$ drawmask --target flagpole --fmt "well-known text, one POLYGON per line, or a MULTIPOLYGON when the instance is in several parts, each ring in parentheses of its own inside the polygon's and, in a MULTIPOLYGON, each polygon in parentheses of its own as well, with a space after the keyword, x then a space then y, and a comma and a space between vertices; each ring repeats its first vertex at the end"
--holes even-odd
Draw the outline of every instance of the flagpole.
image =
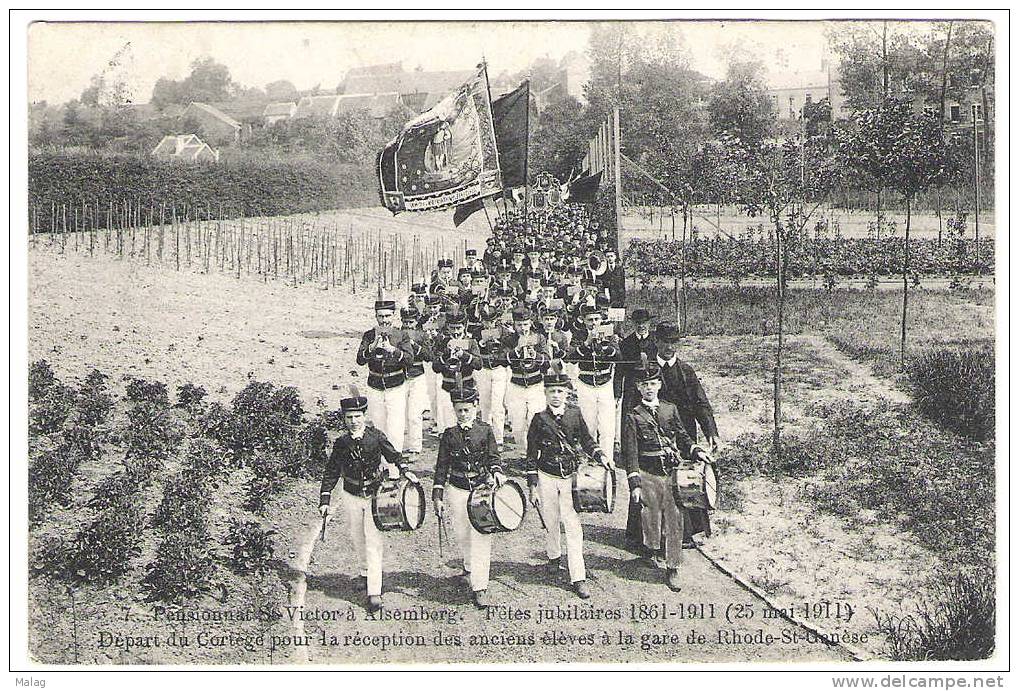
POLYGON ((616 249, 618 257, 622 257, 621 244, 622 218, 621 180, 620 141, 620 111, 618 106, 614 108, 613 128, 614 150, 615 196, 616 230, 616 249))

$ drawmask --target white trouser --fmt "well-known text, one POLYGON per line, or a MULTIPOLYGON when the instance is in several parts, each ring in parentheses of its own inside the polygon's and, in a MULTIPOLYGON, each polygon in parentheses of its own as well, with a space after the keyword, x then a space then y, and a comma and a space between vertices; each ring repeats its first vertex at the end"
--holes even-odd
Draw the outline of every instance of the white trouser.
POLYGON ((571 583, 587 579, 583 555, 583 535, 582 526, 573 504, 572 491, 572 477, 560 478, 538 471, 538 488, 542 517, 546 526, 546 554, 550 560, 560 558, 562 553, 560 531, 559 526, 561 521, 565 532, 568 563, 571 583))
POLYGON ((534 415, 547 407, 547 403, 542 384, 536 384, 525 387, 509 382, 506 393, 506 407, 516 445, 520 448, 524 448, 526 444, 527 434, 531 420, 534 415))
POLYGON ((488 589, 490 567, 492 534, 483 534, 474 529, 470 522, 467 511, 469 492, 447 484, 444 493, 445 502, 453 522, 456 539, 462 553, 464 569, 468 571, 471 589, 475 592, 488 589))
POLYGON ((428 383, 424 374, 408 380, 406 387, 406 424, 407 442, 405 447, 408 451, 420 453, 422 449, 423 439, 423 422, 424 412, 429 405, 427 387, 428 383))
POLYGON ((367 577, 367 596, 382 595, 382 556, 383 550, 381 534, 375 525, 372 513, 372 497, 364 498, 344 492, 342 501, 344 505, 351 538, 354 544, 359 575, 367 577))
POLYGON ((437 421, 438 419, 438 400, 437 393, 441 391, 441 375, 434 372, 431 367, 429 362, 423 375, 426 379, 426 388, 429 408, 435 427, 438 427, 437 421))
POLYGON ((621 430, 622 414, 622 399, 620 398, 615 403, 615 439, 621 440, 622 436, 621 430))
POLYGON ((404 433, 406 424, 407 384, 405 383, 397 387, 380 391, 371 387, 367 388, 366 395, 368 406, 368 413, 373 425, 383 433, 398 452, 403 451, 404 433))
POLYGON ((611 381, 599 386, 591 386, 578 380, 576 386, 579 407, 583 418, 591 434, 597 441, 601 449, 607 456, 612 457, 614 447, 616 427, 615 402, 611 381))
POLYGON ((504 444, 507 387, 511 373, 509 366, 501 366, 490 369, 483 369, 476 374, 481 405, 482 421, 492 426, 497 444, 504 444))
POLYGON ((436 420, 440 432, 456 424, 456 419, 451 398, 450 393, 444 390, 440 389, 438 393, 436 420))

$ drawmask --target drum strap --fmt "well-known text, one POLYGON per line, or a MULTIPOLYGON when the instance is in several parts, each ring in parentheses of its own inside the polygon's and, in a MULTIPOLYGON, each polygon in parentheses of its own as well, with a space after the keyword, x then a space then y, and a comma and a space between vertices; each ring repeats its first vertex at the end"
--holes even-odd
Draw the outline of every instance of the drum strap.
POLYGON ((637 408, 640 415, 652 425, 661 440, 662 449, 665 453, 661 457, 662 470, 667 474, 671 469, 665 467, 665 459, 674 449, 677 457, 674 459, 674 463, 678 464, 679 458, 679 452, 670 436, 666 434, 659 422, 656 415, 652 415, 648 408, 641 403, 637 408), (667 449, 667 445, 673 447, 667 449))

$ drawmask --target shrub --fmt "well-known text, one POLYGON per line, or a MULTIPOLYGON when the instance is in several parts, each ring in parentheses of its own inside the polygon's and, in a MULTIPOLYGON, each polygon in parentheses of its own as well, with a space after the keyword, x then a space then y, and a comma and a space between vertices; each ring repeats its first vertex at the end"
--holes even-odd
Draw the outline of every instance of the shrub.
POLYGON ((137 404, 128 411, 128 421, 122 438, 127 447, 127 456, 136 459, 149 459, 160 462, 166 461, 184 437, 185 430, 182 424, 171 411, 156 403, 147 402, 137 404))
POLYGON ((132 502, 126 502, 100 512, 75 538, 70 567, 75 576, 85 581, 100 584, 112 583, 125 573, 132 558, 140 552, 139 543, 143 518, 140 507, 132 502))
POLYGON ((177 405, 193 413, 201 411, 204 398, 207 396, 206 388, 187 383, 177 387, 177 405))
POLYGON ((161 382, 150 382, 142 379, 132 378, 126 388, 126 392, 128 399, 136 403, 148 403, 164 407, 169 405, 169 399, 166 385, 161 382))
POLYGON ((61 579, 67 575, 68 562, 70 557, 69 551, 62 538, 48 536, 44 538, 32 540, 29 556, 29 573, 33 576, 45 575, 54 578, 61 579))
POLYGON ((230 549, 229 564, 235 571, 245 574, 262 572, 268 569, 270 561, 274 555, 273 536, 276 532, 264 530, 257 522, 234 519, 231 523, 222 543, 230 549))
POLYGON ((213 442, 205 438, 195 438, 190 441, 186 455, 184 465, 187 476, 196 482, 212 482, 215 487, 214 480, 226 470, 228 458, 226 453, 213 442))
POLYGON ((942 348, 927 351, 914 359, 908 369, 909 380, 916 389, 916 402, 920 410, 930 418, 966 436, 979 441, 993 440, 995 433, 995 364, 993 347, 985 346, 968 349, 942 348))
POLYGON ((258 454, 251 459, 250 464, 252 474, 245 486, 245 508, 255 513, 261 513, 266 509, 270 500, 286 487, 288 479, 284 472, 282 463, 278 456, 271 454, 258 454))
POLYGON ((56 382, 56 378, 50 364, 45 360, 39 360, 31 364, 29 368, 28 379, 28 392, 30 400, 34 400, 44 395, 51 385, 56 382))
POLYGON ((74 406, 77 393, 71 388, 59 382, 53 382, 50 386, 46 387, 45 392, 30 409, 29 416, 29 431, 36 434, 52 434, 62 429, 74 406))
POLYGON ((944 575, 931 585, 930 595, 922 599, 914 614, 900 615, 875 612, 879 630, 884 634, 889 655, 894 660, 984 660, 992 654, 995 646, 995 587, 993 570, 987 566, 973 571, 944 575))
POLYGON ((138 492, 146 488, 151 481, 151 473, 144 469, 131 466, 105 477, 96 487, 87 505, 98 512, 103 512, 127 507, 134 501, 138 492))
POLYGON ((30 525, 36 525, 43 519, 50 504, 54 502, 66 507, 70 504, 71 490, 71 481, 82 459, 78 446, 65 440, 47 449, 30 459, 28 471, 28 498, 30 525))
POLYGON ((182 471, 164 485, 163 497, 152 518, 152 525, 162 530, 165 534, 182 533, 194 534, 206 532, 205 517, 209 503, 209 486, 203 482, 197 481, 192 474, 182 471))
POLYGON ((215 568, 213 560, 208 548, 208 535, 193 533, 173 533, 167 535, 158 547, 155 560, 148 565, 148 572, 143 582, 152 596, 164 601, 177 601, 185 597, 197 595, 207 590, 211 583, 215 568))

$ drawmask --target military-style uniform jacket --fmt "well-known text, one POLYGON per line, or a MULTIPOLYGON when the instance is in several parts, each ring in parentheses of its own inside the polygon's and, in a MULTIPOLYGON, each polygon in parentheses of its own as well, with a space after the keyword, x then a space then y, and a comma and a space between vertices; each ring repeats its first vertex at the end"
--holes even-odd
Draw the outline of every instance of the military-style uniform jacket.
POLYGON ((552 343, 552 359, 563 359, 570 350, 571 337, 569 333, 559 330, 555 330, 550 334, 545 330, 543 326, 539 326, 539 333, 552 343))
POLYGON ((601 454, 601 450, 593 438, 578 408, 567 406, 559 419, 547 408, 533 416, 527 435, 526 469, 528 484, 533 485, 537 483, 538 471, 560 478, 570 477, 576 472, 582 459, 571 447, 581 449, 592 457, 601 454))
POLYGON ((339 479, 343 479, 343 490, 358 497, 369 497, 374 495, 384 478, 383 459, 397 465, 402 471, 405 467, 403 459, 383 433, 375 427, 367 426, 360 439, 355 439, 348 433, 343 433, 334 442, 330 456, 326 463, 320 491, 320 505, 330 504, 331 494, 339 479))
POLYGON ((491 426, 481 421, 475 421, 467 431, 458 425, 447 428, 440 437, 438 454, 433 487, 433 500, 442 498, 443 490, 447 483, 462 490, 469 491, 486 481, 494 472, 502 472, 496 441, 491 426))
POLYGON ((427 337, 423 332, 419 331, 407 333, 408 341, 408 347, 413 357, 413 361, 406 369, 406 375, 408 379, 414 379, 424 374, 426 363, 431 363, 432 357, 431 346, 427 337))
POLYGON ((552 360, 548 354, 544 336, 532 331, 529 337, 535 352, 533 357, 524 357, 522 352, 518 348, 520 336, 515 332, 506 336, 503 340, 503 344, 507 350, 507 360, 511 370, 511 383, 522 386, 542 385, 543 375, 552 360))
POLYGON ((457 373, 461 378, 460 385, 464 388, 474 388, 474 372, 481 368, 482 363, 479 346, 474 339, 467 337, 463 339, 469 342, 468 347, 456 358, 451 356, 449 348, 450 337, 446 336, 437 341, 433 354, 432 367, 434 372, 441 374, 443 378, 442 389, 448 392, 457 388, 457 373))
POLYGON ((508 365, 508 350, 504 342, 507 335, 505 328, 501 326, 496 327, 500 332, 499 338, 479 341, 479 346, 483 369, 491 369, 508 365))
POLYGON ((567 362, 579 364, 579 380, 588 386, 601 386, 612 382, 615 361, 619 360, 619 350, 615 345, 606 340, 598 340, 592 343, 580 342, 572 348, 564 359, 567 362))
POLYGON ((679 459, 666 451, 667 444, 663 444, 663 436, 673 442, 682 458, 689 458, 696 446, 686 431, 677 408, 668 401, 660 400, 655 411, 642 402, 625 412, 623 418, 621 448, 623 463, 626 468, 631 489, 640 486, 640 472, 658 476, 667 476, 676 466, 679 459))
POLYGON ((391 354, 381 348, 371 348, 376 338, 376 329, 372 328, 364 333, 356 357, 357 365, 367 365, 369 370, 368 381, 369 387, 378 390, 385 390, 395 388, 403 384, 406 380, 406 368, 412 364, 414 359, 408 338, 400 330, 393 330, 391 334, 392 344, 396 348, 391 354))
POLYGON ((663 385, 658 397, 677 405, 687 434, 693 439, 697 439, 697 426, 700 425, 701 431, 706 437, 718 436, 717 426, 714 418, 713 409, 693 368, 687 363, 677 358, 674 364, 662 366, 662 375, 663 385))

